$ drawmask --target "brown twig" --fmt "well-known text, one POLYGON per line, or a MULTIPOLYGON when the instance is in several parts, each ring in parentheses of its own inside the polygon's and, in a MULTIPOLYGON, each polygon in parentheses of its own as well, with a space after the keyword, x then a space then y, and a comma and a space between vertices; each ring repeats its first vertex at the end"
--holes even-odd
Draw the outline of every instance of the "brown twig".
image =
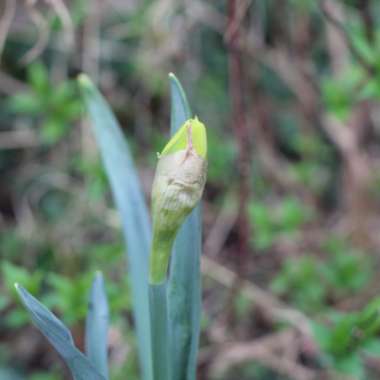
POLYGON ((13 95, 17 93, 18 92, 27 91, 29 87, 22 82, 6 73, 2 71, 0 71, 0 92, 1 92, 7 95, 13 95))
MULTIPOLYGON (((254 304, 259 307, 271 317, 275 320, 288 323, 290 325, 305 336, 311 336, 311 325, 309 319, 303 314, 297 310, 288 307, 270 293, 265 291, 249 281, 245 280, 241 280, 240 285, 239 292, 254 304)), ((213 260, 212 260, 205 256, 202 256, 201 265, 202 273, 228 288, 232 288, 238 280, 238 274, 213 260)))
POLYGON ((229 41, 234 38, 239 34, 239 30, 246 13, 247 12, 252 1, 253 0, 243 0, 238 2, 240 6, 233 5, 229 5, 237 8, 233 10, 233 15, 228 24, 228 27, 225 33, 224 37, 226 41, 229 41))
POLYGON ((60 21, 62 26, 62 31, 53 36, 56 38, 51 43, 56 45, 61 44, 64 50, 64 55, 58 54, 53 56, 53 60, 51 70, 51 78, 57 83, 66 79, 68 74, 70 54, 73 50, 75 46, 75 30, 70 13, 63 0, 45 0, 45 2, 52 10, 56 15, 60 21))
POLYGON ((359 8, 363 22, 363 23, 365 30, 367 39, 370 43, 374 41, 374 35, 375 25, 373 15, 371 9, 371 0, 359 0, 359 8))
POLYGON ((215 220, 209 231, 205 241, 203 251, 210 257, 215 257, 221 252, 224 245, 231 231, 236 224, 238 213, 237 206, 233 199, 228 192, 225 198, 229 201, 224 202, 222 207, 215 219, 215 220))
POLYGON ((54 11, 60 20, 62 24, 64 32, 65 42, 66 48, 71 47, 75 43, 74 32, 74 27, 73 22, 71 18, 70 13, 65 4, 62 0, 44 0, 54 11))
POLYGON ((345 27, 339 20, 335 18, 331 9, 331 5, 330 1, 324 0, 318 2, 320 8, 327 21, 331 23, 343 36, 353 56, 358 62, 367 72, 370 77, 376 74, 376 70, 375 66, 370 63, 360 52, 356 47, 347 31, 345 27))
POLYGON ((294 380, 311 380, 316 379, 316 372, 301 365, 293 358, 287 356, 287 352, 289 348, 294 346, 297 338, 293 330, 286 330, 281 332, 272 334, 272 335, 249 342, 228 343, 218 347, 218 351, 214 356, 210 372, 212 377, 219 377, 229 369, 235 366, 240 365, 245 362, 256 361, 280 374, 284 375, 294 380))
POLYGON ((237 225, 238 231, 238 248, 237 267, 239 272, 243 274, 245 262, 249 249, 248 245, 250 230, 246 209, 250 194, 249 176, 250 172, 250 152, 248 128, 246 119, 246 115, 243 97, 243 86, 244 79, 242 58, 239 43, 241 24, 242 19, 239 19, 239 1, 235 0, 228 0, 228 21, 227 30, 225 36, 228 51, 229 69, 229 80, 230 96, 232 103, 232 124, 234 132, 238 145, 238 163, 239 201, 237 225))
POLYGON ((34 147, 39 145, 40 143, 38 139, 37 135, 28 129, 17 130, 6 132, 0 132, 0 150, 9 149, 14 149, 34 147))
POLYGON ((29 16, 32 21, 36 27, 38 31, 38 37, 36 42, 34 46, 20 59, 23 64, 27 64, 35 60, 43 51, 48 44, 49 40, 50 31, 48 22, 46 21, 41 12, 38 11, 35 6, 36 0, 27 0, 26 4, 29 12, 29 16))
POLYGON ((0 23, 0 60, 2 59, 1 58, 5 43, 8 33, 10 27, 15 14, 16 7, 16 3, 15 0, 5 0, 4 4, 3 15, 1 18, 0 23))
MULTIPOLYGON (((93 7, 89 7, 88 10, 83 29, 83 38, 82 71, 88 74, 94 82, 97 84, 99 80, 101 45, 100 34, 101 16, 102 18, 101 10, 102 6, 100 0, 93 1, 93 7)), ((81 138, 82 152, 86 158, 94 160, 96 156, 96 151, 93 137, 88 124, 87 120, 83 120, 81 124, 81 138)))
MULTIPOLYGON (((346 43, 346 39, 340 31, 334 24, 330 23, 326 23, 326 39, 328 49, 330 53, 330 58, 332 73, 337 76, 346 68, 349 62, 349 50, 346 43)), ((330 2, 329 5, 330 16, 333 16, 342 26, 344 23, 344 19, 343 4, 336 2, 330 2)))

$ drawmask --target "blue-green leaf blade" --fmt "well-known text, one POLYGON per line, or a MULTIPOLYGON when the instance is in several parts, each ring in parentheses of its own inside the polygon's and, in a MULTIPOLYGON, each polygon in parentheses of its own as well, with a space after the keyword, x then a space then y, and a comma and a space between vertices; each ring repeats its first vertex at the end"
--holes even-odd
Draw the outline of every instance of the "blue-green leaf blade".
POLYGON ((152 338, 152 357, 154 380, 172 380, 171 375, 171 368, 170 364, 172 361, 169 343, 170 331, 168 320, 167 309, 167 295, 166 282, 159 284, 149 285, 150 314, 152 338))
POLYGON ((170 86, 171 100, 171 118, 170 123, 171 135, 173 135, 182 125, 185 121, 192 117, 192 113, 185 93, 183 88, 178 79, 172 72, 169 75, 170 86))
POLYGON ((94 279, 91 290, 89 300, 89 305, 86 323, 86 333, 85 338, 86 354, 89 359, 95 368, 108 380, 108 370, 107 357, 109 312, 108 304, 104 286, 104 281, 101 272, 97 272, 94 279))
POLYGON ((0 368, 0 380, 26 380, 26 378, 14 370, 10 368, 0 368))
MULTIPOLYGON (((168 287, 169 318, 171 331, 172 368, 173 380, 194 380, 196 375, 196 365, 199 340, 201 303, 200 276, 201 230, 201 217, 200 206, 197 206, 185 221, 178 234, 173 249, 168 287)), ((171 134, 174 134, 183 123, 192 116, 185 93, 179 81, 174 75, 170 74, 171 99, 172 103, 171 114, 171 134)))
POLYGON ((69 368, 74 379, 75 380, 86 380, 90 379, 97 380, 106 380, 93 366, 87 357, 84 355, 75 347, 71 333, 63 323, 52 313, 25 289, 21 286, 16 284, 16 289, 25 307, 29 313, 34 324, 47 339, 62 357, 69 368))
POLYGON ((134 318, 136 326, 140 362, 144 380, 151 380, 151 351, 148 290, 148 264, 151 235, 150 221, 143 194, 133 160, 127 143, 116 119, 106 101, 96 88, 86 76, 81 75, 79 80, 96 139, 111 186, 115 202, 120 213, 126 242, 128 263, 130 272, 133 301, 134 318))

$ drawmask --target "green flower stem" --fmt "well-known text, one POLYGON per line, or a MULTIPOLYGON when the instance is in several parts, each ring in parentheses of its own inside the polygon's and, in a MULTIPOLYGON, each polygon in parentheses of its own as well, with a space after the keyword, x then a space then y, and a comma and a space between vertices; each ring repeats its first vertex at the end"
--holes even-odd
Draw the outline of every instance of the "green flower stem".
POLYGON ((165 236, 153 232, 153 238, 151 251, 150 258, 150 276, 149 280, 150 284, 158 284, 162 283, 166 280, 167 274, 168 264, 174 240, 175 233, 169 233, 165 236))
POLYGON ((152 208, 153 234, 149 267, 149 296, 151 324, 153 380, 172 380, 172 364, 169 359, 171 352, 171 338, 169 334, 169 317, 168 313, 166 283, 171 251, 178 231, 186 218, 196 206, 200 199, 205 185, 207 168, 207 140, 205 126, 196 118, 187 120, 174 136, 170 140, 159 156, 154 180, 152 188, 152 208))
POLYGON ((169 341, 170 343, 169 333, 167 303, 166 286, 166 282, 156 285, 150 285, 149 288, 150 315, 151 321, 152 347, 152 358, 153 380, 171 380, 169 353, 169 341))

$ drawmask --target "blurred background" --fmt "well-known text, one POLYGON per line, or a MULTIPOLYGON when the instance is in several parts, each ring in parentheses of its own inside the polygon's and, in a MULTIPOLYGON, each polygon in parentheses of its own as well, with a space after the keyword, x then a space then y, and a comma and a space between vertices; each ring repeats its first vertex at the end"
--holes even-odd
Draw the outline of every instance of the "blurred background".
POLYGON ((379 299, 380 227, 380 3, 376 0, 154 0, 0 0, 0 380, 61 380, 70 378, 55 352, 30 322, 13 289, 14 281, 22 284, 59 315, 70 328, 78 345, 82 347, 88 292, 95 270, 104 271, 111 310, 110 359, 113 379, 139 380, 127 273, 118 218, 89 124, 85 119, 75 77, 85 71, 100 88, 116 114, 133 151, 148 200, 157 153, 168 138, 170 102, 167 74, 173 71, 182 82, 194 112, 208 127, 209 151, 209 176, 204 198, 203 311, 198 379, 246 380, 380 379, 379 299))

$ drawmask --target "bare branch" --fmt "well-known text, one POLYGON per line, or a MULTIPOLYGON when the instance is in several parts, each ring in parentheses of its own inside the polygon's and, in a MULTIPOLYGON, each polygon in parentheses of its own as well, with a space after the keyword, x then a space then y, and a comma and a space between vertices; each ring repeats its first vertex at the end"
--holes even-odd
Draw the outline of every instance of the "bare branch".
POLYGON ((250 342, 241 342, 224 344, 219 348, 211 367, 211 373, 213 377, 219 377, 233 367, 249 361, 255 361, 260 363, 266 367, 270 368, 276 372, 295 380, 311 380, 316 379, 316 372, 301 365, 287 356, 287 352, 290 347, 295 345, 297 337, 294 331, 286 330, 281 332, 272 334, 268 337, 261 338, 250 342))
POLYGON ((318 2, 320 8, 327 21, 331 23, 343 36, 353 56, 358 62, 367 72, 372 77, 376 72, 376 68, 369 62, 367 60, 358 50, 354 44, 344 25, 335 17, 331 8, 330 1, 323 0, 318 2))
MULTIPOLYGON (((288 307, 270 293, 260 288, 251 282, 243 279, 240 283, 241 285, 240 290, 242 294, 256 305, 260 307, 276 320, 285 322, 297 329, 298 331, 307 336, 311 336, 311 327, 309 319, 303 314, 297 310, 288 307)), ((229 288, 233 287, 237 283, 238 275, 234 272, 213 260, 212 260, 205 256, 202 256, 201 265, 202 273, 207 276, 229 288)))
POLYGON ((33 47, 22 57, 21 61, 23 64, 27 64, 33 61, 41 54, 48 44, 49 40, 49 27, 48 23, 43 16, 35 7, 35 0, 27 0, 27 5, 29 12, 29 16, 32 21, 38 30, 38 37, 37 41, 33 47))
POLYGON ((0 60, 2 59, 1 58, 5 43, 10 27, 11 24, 15 14, 16 4, 15 0, 5 0, 4 7, 3 16, 0 21, 0 60))

